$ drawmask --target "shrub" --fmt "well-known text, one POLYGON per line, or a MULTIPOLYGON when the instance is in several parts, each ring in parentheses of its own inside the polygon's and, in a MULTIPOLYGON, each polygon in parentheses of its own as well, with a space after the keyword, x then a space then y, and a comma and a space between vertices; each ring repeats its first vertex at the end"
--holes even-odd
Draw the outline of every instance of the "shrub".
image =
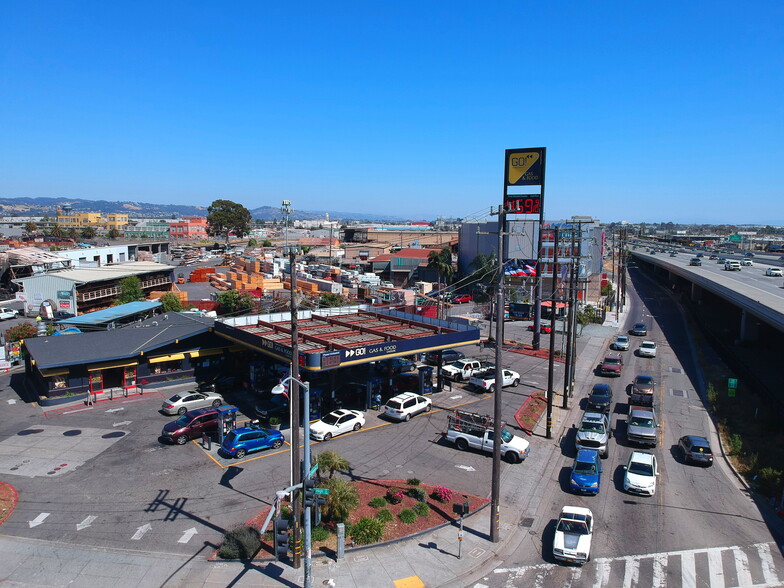
POLYGON ((218 552, 219 557, 226 559, 251 559, 258 551, 261 545, 259 533, 256 529, 246 526, 242 526, 233 529, 224 535, 224 541, 218 552))
POLYGON ((717 405, 718 398, 718 394, 715 388, 712 383, 709 383, 706 390, 706 396, 709 403, 712 408, 715 409, 717 405))
POLYGON ((324 484, 330 491, 326 503, 322 508, 322 513, 327 520, 338 522, 345 521, 348 517, 351 511, 358 507, 360 503, 359 495, 355 487, 344 480, 339 478, 334 478, 326 481, 324 484))
POLYGON ((740 454, 743 444, 742 437, 738 434, 734 434, 729 437, 728 442, 731 454, 736 455, 740 454))
POLYGON ((312 528, 311 531, 311 541, 324 541, 328 539, 330 535, 330 531, 326 528, 320 525, 312 528))
POLYGON ((454 496, 454 492, 450 489, 442 486, 436 486, 431 495, 436 501, 443 503, 450 502, 454 496))
POLYGON ((411 509, 402 509, 398 515, 399 519, 406 524, 410 524, 416 521, 417 517, 416 513, 411 509))
POLYGON ((761 469, 760 470, 757 479, 761 492, 767 496, 777 496, 781 489, 783 472, 771 467, 766 467, 761 469))
POLYGON ((385 500, 391 504, 399 504, 402 500, 405 495, 405 492, 399 488, 389 488, 386 493, 385 500))
POLYGON ((414 506, 413 511, 420 517, 424 517, 428 516, 430 512, 430 508, 427 504, 423 502, 419 502, 414 506))
POLYGON ((378 496, 369 501, 369 505, 373 508, 380 508, 386 505, 387 503, 386 499, 383 497, 378 496))
POLYGON ((410 478, 408 479, 407 479, 406 483, 411 486, 419 486, 421 482, 418 478, 410 478))
POLYGON ((426 491, 421 488, 416 487, 412 488, 408 488, 407 495, 413 498, 419 502, 424 502, 427 496, 426 491))
POLYGON ((375 518, 363 517, 351 527, 351 535, 357 545, 364 545, 379 542, 383 534, 385 523, 375 518))
POLYGON ((379 510, 375 518, 380 521, 385 523, 390 522, 395 518, 392 513, 388 508, 384 508, 379 510))

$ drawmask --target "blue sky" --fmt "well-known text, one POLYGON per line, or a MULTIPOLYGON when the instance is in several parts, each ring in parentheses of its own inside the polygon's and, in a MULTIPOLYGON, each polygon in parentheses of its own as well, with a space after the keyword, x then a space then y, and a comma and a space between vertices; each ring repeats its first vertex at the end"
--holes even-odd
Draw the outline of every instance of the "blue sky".
POLYGON ((231 199, 250 208, 291 200, 294 209, 386 213, 418 220, 440 216, 474 218, 500 203, 503 192, 503 161, 506 148, 547 146, 546 218, 590 214, 604 221, 707 222, 784 224, 784 83, 784 2, 764 2, 512 2, 168 2, 7 1, 0 8, 0 197, 43 196, 207 205, 216 198, 231 199))

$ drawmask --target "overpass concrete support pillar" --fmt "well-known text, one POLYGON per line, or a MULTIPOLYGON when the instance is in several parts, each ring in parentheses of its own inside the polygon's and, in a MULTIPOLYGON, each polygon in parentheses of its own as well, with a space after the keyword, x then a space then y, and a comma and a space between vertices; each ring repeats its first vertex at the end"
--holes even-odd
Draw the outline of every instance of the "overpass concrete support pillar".
POLYGON ((692 283, 691 286, 691 294, 690 294, 692 302, 696 303, 701 301, 703 291, 701 287, 695 283, 692 283))
POLYGON ((742 311, 740 331, 740 340, 745 343, 748 342, 753 342, 757 341, 759 334, 759 326, 758 319, 746 311, 742 311))

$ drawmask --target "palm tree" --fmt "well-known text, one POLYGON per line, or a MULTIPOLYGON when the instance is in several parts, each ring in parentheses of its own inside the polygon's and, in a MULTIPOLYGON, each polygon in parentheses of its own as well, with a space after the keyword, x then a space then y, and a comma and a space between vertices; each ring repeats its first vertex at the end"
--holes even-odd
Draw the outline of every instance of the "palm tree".
POLYGON ((38 228, 35 222, 27 222, 25 226, 25 232, 29 235, 35 234, 37 232, 38 228))
POLYGON ((326 503, 322 508, 322 513, 324 517, 333 521, 345 521, 349 515, 351 510, 356 509, 359 505, 360 499, 356 488, 344 480, 339 478, 326 480, 325 486, 329 489, 326 503))
POLYGON ((439 276, 439 283, 442 277, 447 284, 450 281, 453 274, 452 259, 451 251, 449 247, 445 247, 440 251, 432 250, 429 254, 427 267, 436 271, 439 276))
POLYGON ((315 461, 318 466, 317 474, 317 478, 320 483, 322 480, 322 474, 329 471, 329 479, 332 480, 336 471, 345 472, 349 471, 350 465, 347 460, 334 451, 327 451, 317 455, 315 461))

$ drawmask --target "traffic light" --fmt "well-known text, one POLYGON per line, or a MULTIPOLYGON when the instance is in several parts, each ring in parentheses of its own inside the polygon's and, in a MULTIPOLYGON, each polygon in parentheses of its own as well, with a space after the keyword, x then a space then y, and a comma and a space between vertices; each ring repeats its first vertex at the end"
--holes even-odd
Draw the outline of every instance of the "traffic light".
POLYGON ((315 480, 311 478, 306 478, 303 482, 303 506, 306 508, 314 506, 315 502, 315 480))
POLYGON ((280 560, 287 557, 289 549, 289 535, 290 521, 289 521, 279 516, 274 519, 274 545, 276 557, 280 560))

